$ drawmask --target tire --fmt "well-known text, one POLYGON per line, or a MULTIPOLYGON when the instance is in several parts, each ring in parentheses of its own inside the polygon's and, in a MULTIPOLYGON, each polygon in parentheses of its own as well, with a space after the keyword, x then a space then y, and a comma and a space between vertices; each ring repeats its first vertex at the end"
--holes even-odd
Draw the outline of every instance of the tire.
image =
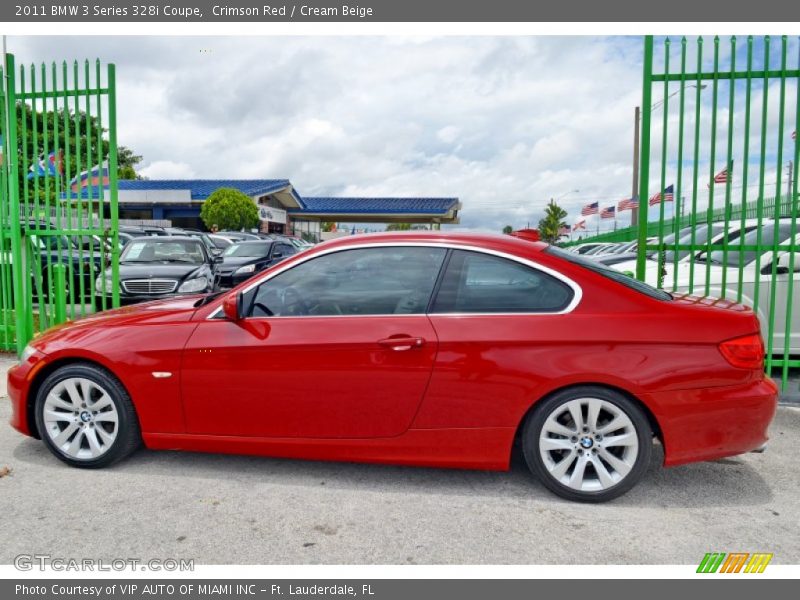
POLYGON ((83 468, 102 468, 121 460, 133 453, 141 445, 141 433, 135 409, 127 392, 118 380, 106 370, 94 365, 83 363, 75 363, 59 368, 49 375, 39 388, 35 403, 35 413, 36 423, 42 439, 50 451, 58 458, 71 466, 83 468))
POLYGON ((602 387, 582 386, 561 391, 540 402, 527 418, 522 431, 522 449, 528 467, 547 489, 568 500, 592 503, 604 502, 620 496, 630 490, 641 478, 649 466, 652 454, 652 430, 645 414, 635 403, 620 393, 602 387))

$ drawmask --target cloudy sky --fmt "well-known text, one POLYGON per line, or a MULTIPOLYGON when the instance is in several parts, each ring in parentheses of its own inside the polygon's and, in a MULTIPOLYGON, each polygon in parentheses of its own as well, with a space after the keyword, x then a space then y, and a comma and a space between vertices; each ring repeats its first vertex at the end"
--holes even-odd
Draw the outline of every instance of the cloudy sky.
POLYGON ((464 205, 462 226, 496 230, 507 224, 519 227, 537 223, 549 198, 559 198, 573 221, 584 203, 596 200, 609 204, 630 194, 633 107, 641 102, 642 38, 562 37, 461 37, 427 38, 371 37, 40 37, 9 37, 9 51, 16 53, 18 63, 94 57, 117 64, 119 141, 145 157, 140 172, 151 178, 287 178, 305 195, 459 196, 464 205))

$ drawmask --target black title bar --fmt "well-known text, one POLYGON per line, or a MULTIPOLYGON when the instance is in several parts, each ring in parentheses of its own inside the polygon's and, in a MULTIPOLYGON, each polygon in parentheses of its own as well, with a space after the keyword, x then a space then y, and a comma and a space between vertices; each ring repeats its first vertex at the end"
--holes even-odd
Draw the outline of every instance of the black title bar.
POLYGON ((3 0, 0 4, 0 22, 34 22, 234 22, 520 22, 777 22, 781 23, 800 22, 800 2, 780 0, 666 0, 658 2, 638 0, 481 0, 356 0, 352 2, 328 0, 305 0, 298 2, 259 0, 183 0, 153 2, 146 0, 99 0, 87 1, 3 0))

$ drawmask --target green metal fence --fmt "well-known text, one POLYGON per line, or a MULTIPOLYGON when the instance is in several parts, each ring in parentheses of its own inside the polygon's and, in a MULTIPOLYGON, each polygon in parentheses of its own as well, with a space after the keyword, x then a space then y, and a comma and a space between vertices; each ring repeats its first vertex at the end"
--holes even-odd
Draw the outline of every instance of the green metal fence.
MULTIPOLYGON (((798 223, 798 187, 796 169, 800 147, 796 134, 800 120, 800 44, 795 37, 730 39, 658 40, 650 36, 645 38, 642 130, 640 170, 637 277, 669 290, 728 298, 751 305, 760 317, 767 351, 766 370, 787 386, 791 368, 800 367, 800 312, 794 287, 800 278, 798 223)), ((630 236, 631 231, 619 231, 612 235, 630 236)))
POLYGON ((60 322, 87 315, 95 309, 119 305, 118 272, 119 244, 118 236, 115 71, 112 63, 103 68, 99 61, 15 66, 14 56, 8 55, 0 74, 4 83, 0 92, 0 133, 4 158, 0 174, 0 240, 2 256, 0 275, 0 349, 21 351, 32 336, 60 322), (110 293, 95 295, 98 284, 110 293))

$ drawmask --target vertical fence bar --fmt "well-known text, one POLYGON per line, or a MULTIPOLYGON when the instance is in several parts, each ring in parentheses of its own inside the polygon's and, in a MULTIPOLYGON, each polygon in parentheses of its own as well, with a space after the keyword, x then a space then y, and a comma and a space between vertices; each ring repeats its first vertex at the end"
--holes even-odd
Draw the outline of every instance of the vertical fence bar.
POLYGON ((762 100, 762 106, 760 138, 760 157, 757 205, 757 224, 756 245, 758 249, 756 253, 753 307, 754 311, 757 315, 760 303, 760 281, 762 242, 762 231, 764 207, 764 195, 766 168, 767 131, 768 115, 769 83, 770 47, 770 36, 764 36, 764 66, 762 100))
POLYGON ((661 157, 661 167, 659 191, 660 195, 658 223, 658 267, 656 279, 656 286, 660 288, 663 287, 663 275, 665 266, 662 259, 664 252, 664 224, 666 200, 665 198, 668 139, 669 84, 670 39, 667 37, 664 42, 664 63, 663 106, 661 157))
MULTIPOLYGON (((58 89, 57 66, 53 61, 51 71, 52 76, 53 118, 53 133, 55 142, 56 162, 56 176, 53 202, 54 206, 55 228, 56 232, 55 239, 56 250, 59 257, 63 257, 65 249, 63 245, 63 226, 61 216, 61 193, 63 189, 64 163, 64 145, 61 139, 59 127, 59 121, 60 117, 58 104, 59 98, 58 89)), ((54 323, 60 323, 66 320, 66 312, 60 312, 60 306, 56 303, 54 310, 54 323)), ((57 297, 66 301, 66 289, 61 289, 61 295, 57 297)), ((63 258, 59 258, 60 263, 66 269, 63 258)), ((64 285, 67 281, 65 276, 64 285)))
MULTIPOLYGON (((780 221, 783 159, 785 116, 785 105, 787 66, 787 45, 788 39, 785 34, 781 39, 781 58, 778 117, 778 133, 776 159, 777 170, 776 181, 776 199, 774 207, 773 237, 771 247, 769 302, 768 333, 766 363, 766 371, 771 375, 773 363, 772 353, 774 348, 775 316, 777 283, 777 265, 780 237, 780 221)), ((782 388, 786 387, 786 381, 782 379, 782 388)), ((759 277, 760 273, 755 274, 759 277)))
POLYGON ((683 204, 683 156, 684 146, 685 104, 686 64, 687 40, 685 36, 681 40, 681 62, 679 100, 678 162, 678 167, 676 184, 672 234, 674 239, 673 260, 673 291, 678 288, 679 232, 682 226, 683 204))
MULTIPOLYGON (((107 262, 109 248, 106 247, 110 240, 106 234, 104 189, 102 185, 98 187, 99 200, 98 205, 98 226, 101 231, 99 250, 100 254, 97 274, 104 290, 106 287, 106 271, 105 266, 107 262)), ((102 172, 103 162, 103 117, 101 87, 101 66, 98 58, 95 63, 95 98, 97 117, 96 162, 102 172)), ((107 309, 105 293, 98 296, 95 281, 95 275, 93 271, 90 285, 92 286, 91 299, 93 306, 97 297, 101 298, 101 310, 107 309)), ((92 265, 98 264, 93 254, 92 265)))
MULTIPOLYGON (((794 130, 795 134, 793 157, 794 165, 793 176, 790 186, 791 202, 790 206, 791 224, 790 228, 789 265, 787 277, 787 292, 786 315, 784 334, 783 357, 781 375, 784 391, 787 385, 789 373, 794 305, 794 286, 798 275, 795 271, 796 261, 796 248, 799 242, 797 223, 798 213, 800 209, 798 195, 798 177, 797 170, 800 159, 800 140, 796 137, 800 129, 800 76, 795 78, 796 86, 795 126, 794 130)), ((800 43, 798 49, 798 55, 797 68, 800 69, 800 43)))
POLYGON ((108 64, 107 69, 109 136, 109 198, 112 239, 112 259, 111 263, 112 273, 112 305, 115 309, 120 306, 119 263, 119 239, 118 232, 119 228, 118 219, 118 166, 116 120, 116 91, 115 64, 108 64))
POLYGON ((738 271, 737 302, 741 304, 743 293, 744 259, 745 226, 747 211, 747 203, 749 175, 750 149, 750 129, 752 82, 753 35, 747 37, 747 67, 745 99, 743 155, 742 164, 742 189, 740 219, 740 229, 738 259, 738 271))
POLYGON ((715 35, 714 42, 712 96, 711 129, 709 169, 710 173, 708 187, 709 192, 706 216, 705 271, 705 290, 704 295, 709 295, 710 291, 711 263, 710 259, 712 236, 712 228, 714 212, 714 185, 716 154, 718 101, 719 85, 719 37, 715 35))
POLYGON ((645 281, 645 262, 646 256, 648 209, 647 205, 650 170, 650 157, 652 89, 653 51, 654 40, 652 36, 645 36, 644 45, 643 88, 642 113, 642 127, 640 161, 639 201, 638 241, 636 273, 637 279, 645 281))
MULTIPOLYGON (((733 171, 733 139, 735 96, 736 79, 733 77, 736 72, 736 36, 732 36, 730 41, 731 45, 728 115, 726 165, 725 209, 725 218, 723 224, 723 262, 725 266, 722 270, 721 285, 721 298, 727 298, 727 278, 729 222, 732 218, 731 207, 731 199, 733 171)), ((744 231, 740 231, 741 236, 744 231)))
MULTIPOLYGON (((16 152, 9 152, 7 157, 8 165, 10 218, 12 264, 19 266, 23 264, 21 242, 19 189, 18 156, 16 152)), ((26 288, 23 277, 13 277, 14 308, 16 325, 16 346, 18 355, 21 355, 30 337, 27 327, 27 319, 25 315, 27 304, 24 299, 26 288)), ((8 148, 17 148, 16 101, 16 85, 15 72, 16 68, 13 55, 8 54, 6 58, 7 96, 7 105, 14 108, 14 118, 9 118, 8 135, 8 148)))
MULTIPOLYGON (((63 221, 61 226, 65 233, 68 247, 71 247, 69 234, 73 226, 73 193, 70 174, 74 173, 76 179, 79 173, 74 170, 72 158, 71 130, 70 123, 71 119, 68 68, 67 61, 62 61, 62 93, 64 105, 63 123, 64 127, 65 153, 65 193, 63 221)), ((69 270, 66 275, 67 287, 67 302, 69 309, 69 318, 73 319, 76 317, 75 302, 74 269, 70 260, 69 270)))
MULTIPOLYGON (((79 65, 76 59, 73 68, 73 84, 75 108, 75 153, 78 188, 76 193, 78 233, 83 229, 83 210, 84 186, 81 177, 82 170, 81 165, 81 122, 82 118, 80 109, 79 70, 79 65)), ((78 278, 77 292, 80 317, 85 316, 85 295, 83 253, 82 244, 79 243, 77 248, 78 262, 77 266, 78 278)), ((90 137, 88 119, 84 124, 87 134, 87 144, 90 137)), ((87 172, 87 179, 91 174, 87 172)))
MULTIPOLYGON (((696 251, 696 240, 698 193, 699 171, 700 143, 701 123, 701 89, 702 83, 701 74, 702 70, 703 40, 701 35, 697 40, 697 63, 695 83, 696 92, 695 95, 695 118, 694 139, 692 204, 691 217, 690 246, 693 252, 696 251)), ((695 261, 689 261, 689 272, 688 293, 694 293, 694 287, 695 261)))

